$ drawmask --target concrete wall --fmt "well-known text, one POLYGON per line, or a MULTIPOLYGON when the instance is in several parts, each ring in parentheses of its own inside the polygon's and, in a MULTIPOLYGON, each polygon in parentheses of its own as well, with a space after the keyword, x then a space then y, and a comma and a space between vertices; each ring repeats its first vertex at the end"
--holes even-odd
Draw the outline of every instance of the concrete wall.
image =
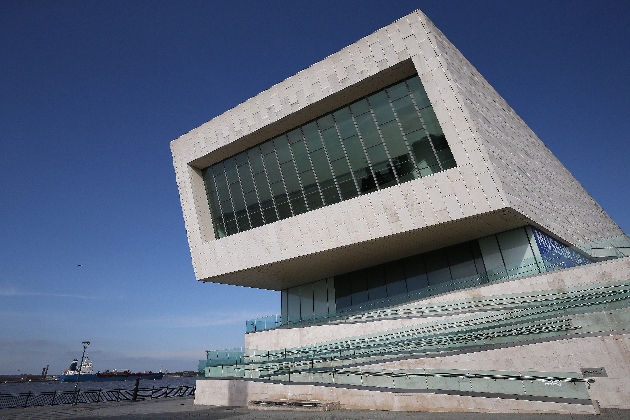
POLYGON ((195 395, 195 405, 225 406, 247 406, 248 396, 248 381, 236 380, 197 380, 195 395))
POLYGON ((592 398, 598 401, 601 408, 617 408, 630 409, 630 334, 611 334, 606 336, 566 339, 548 342, 467 353, 453 356, 420 358, 392 363, 385 363, 365 366, 365 370, 376 369, 416 369, 420 368, 435 369, 505 370, 563 372, 579 372, 583 368, 605 368, 608 376, 594 378, 595 382, 591 384, 589 392, 592 398))
POLYGON ((516 413, 550 413, 597 414, 599 409, 592 405, 570 404, 553 402, 531 401, 423 393, 397 393, 308 385, 296 385, 276 384, 239 380, 197 380, 195 404, 202 405, 222 405, 243 406, 247 404, 224 404, 226 391, 221 389, 240 388, 242 393, 238 401, 275 400, 317 400, 325 402, 339 402, 341 409, 399 411, 459 412, 516 413))

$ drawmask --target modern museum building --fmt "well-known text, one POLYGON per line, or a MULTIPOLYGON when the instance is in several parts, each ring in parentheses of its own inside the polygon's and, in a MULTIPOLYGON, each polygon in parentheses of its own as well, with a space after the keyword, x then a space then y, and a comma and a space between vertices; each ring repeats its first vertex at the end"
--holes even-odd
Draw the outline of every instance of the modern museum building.
POLYGON ((630 240, 514 111, 422 12, 417 10, 285 80, 173 141, 171 149, 195 274, 197 280, 281 291, 277 315, 248 321, 244 349, 209 351, 200 362, 195 404, 312 410, 355 409, 422 411, 535 412, 597 413, 601 408, 630 408, 630 262, 630 240))

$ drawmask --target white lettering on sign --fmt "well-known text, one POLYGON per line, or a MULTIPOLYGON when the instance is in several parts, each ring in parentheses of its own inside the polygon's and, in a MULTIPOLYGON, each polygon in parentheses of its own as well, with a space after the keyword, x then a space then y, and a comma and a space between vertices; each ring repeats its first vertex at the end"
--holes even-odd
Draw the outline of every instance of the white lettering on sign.
POLYGON ((558 380, 543 380, 544 384, 547 386, 553 386, 555 385, 560 386, 562 385, 562 381, 558 380))

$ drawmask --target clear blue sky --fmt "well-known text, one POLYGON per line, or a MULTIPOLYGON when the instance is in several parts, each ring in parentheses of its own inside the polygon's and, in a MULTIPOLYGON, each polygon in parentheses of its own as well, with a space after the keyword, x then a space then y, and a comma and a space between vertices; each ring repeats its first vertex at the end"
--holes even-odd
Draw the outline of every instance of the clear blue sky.
POLYGON ((39 372, 48 363, 52 374, 61 373, 73 357, 80 357, 82 340, 91 340, 90 353, 97 369, 194 369, 204 350, 242 346, 245 319, 279 312, 279 293, 197 282, 194 277, 168 142, 299 71, 418 8, 423 10, 488 80, 624 230, 630 232, 629 200, 630 96, 630 2, 624 1, 305 1, 46 1, 2 0, 0 10, 0 373, 39 372))

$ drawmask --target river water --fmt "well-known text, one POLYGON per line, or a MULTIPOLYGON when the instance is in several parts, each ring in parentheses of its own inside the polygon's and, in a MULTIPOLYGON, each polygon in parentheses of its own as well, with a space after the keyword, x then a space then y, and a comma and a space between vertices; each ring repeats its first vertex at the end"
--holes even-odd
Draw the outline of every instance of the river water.
MULTIPOLYGON (((62 382, 56 381, 47 381, 44 382, 0 383, 0 394, 14 394, 26 392, 30 392, 37 394, 42 392, 65 391, 74 390, 75 383, 62 382)), ((140 380, 140 388, 163 387, 191 386, 195 385, 196 377, 165 377, 160 380, 140 380)), ((135 380, 130 381, 86 382, 80 381, 79 386, 79 390, 89 390, 132 389, 135 385, 135 380)))

